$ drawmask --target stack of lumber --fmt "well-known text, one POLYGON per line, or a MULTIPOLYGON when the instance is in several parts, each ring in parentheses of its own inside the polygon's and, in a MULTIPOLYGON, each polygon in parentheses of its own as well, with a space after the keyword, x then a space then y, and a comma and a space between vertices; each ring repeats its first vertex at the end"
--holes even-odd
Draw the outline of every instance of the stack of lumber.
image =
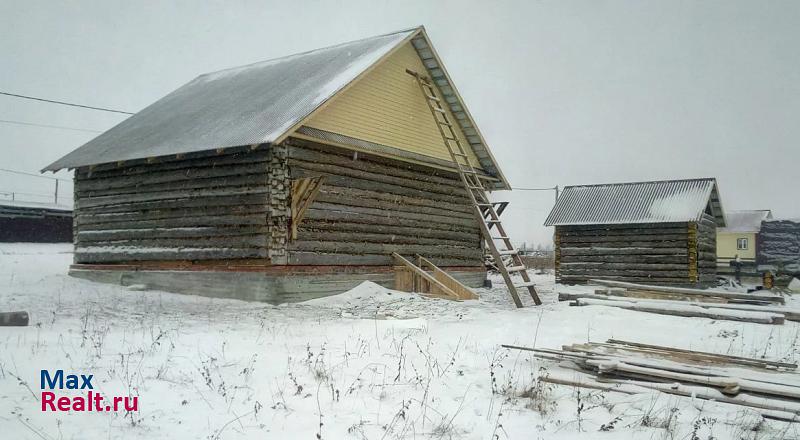
POLYGON ((530 348, 503 345, 508 348, 532 351, 537 358, 560 361, 562 366, 574 371, 567 374, 552 371, 538 378, 545 382, 631 394, 645 393, 655 391, 751 408, 764 417, 789 421, 800 421, 800 374, 796 373, 797 364, 672 348, 610 339, 605 343, 589 343, 564 346, 562 350, 530 348))
POLYGON ((784 307, 784 297, 773 295, 733 292, 717 290, 706 290, 646 285, 606 280, 590 280, 591 283, 603 286, 592 293, 559 293, 559 301, 570 301, 572 306, 601 305, 645 312, 690 317, 703 317, 713 319, 750 322, 768 324, 783 324, 785 320, 800 321, 800 310, 784 307))

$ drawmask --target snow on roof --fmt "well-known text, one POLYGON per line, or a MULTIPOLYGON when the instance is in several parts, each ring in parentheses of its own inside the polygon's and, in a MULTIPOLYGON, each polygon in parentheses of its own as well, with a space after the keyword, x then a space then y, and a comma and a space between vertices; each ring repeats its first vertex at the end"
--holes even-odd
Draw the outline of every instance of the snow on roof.
POLYGON ((719 229, 719 232, 759 232, 761 228, 761 222, 772 218, 771 210, 741 210, 739 211, 728 211, 726 214, 726 227, 719 229))
POLYGON ((699 220, 708 206, 714 216, 718 226, 727 224, 722 209, 715 179, 711 178, 593 185, 569 186, 565 188, 545 222, 545 226, 564 225, 683 222, 699 220))
POLYGON ((389 52, 420 29, 415 28, 249 65, 202 75, 166 96, 48 166, 42 171, 48 171, 151 157, 273 142, 389 52))

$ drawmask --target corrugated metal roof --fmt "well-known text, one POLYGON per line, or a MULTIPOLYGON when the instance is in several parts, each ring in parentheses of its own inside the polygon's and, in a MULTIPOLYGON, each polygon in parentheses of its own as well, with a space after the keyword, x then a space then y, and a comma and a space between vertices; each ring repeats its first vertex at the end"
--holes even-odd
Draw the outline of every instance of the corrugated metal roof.
POLYGON ((245 66, 202 75, 48 166, 42 171, 56 171, 63 168, 76 168, 90 165, 274 142, 283 138, 310 114, 393 49, 410 39, 427 69, 464 132, 483 169, 500 180, 493 183, 495 189, 511 189, 426 35, 424 28, 420 27, 245 66))
POLYGON ((762 221, 773 218, 770 210, 742 210, 740 211, 730 211, 726 212, 726 227, 718 229, 718 232, 751 232, 756 233, 760 231, 762 221))
POLYGON ((53 171, 90 165, 239 146, 273 142, 399 44, 417 32, 416 28, 276 59, 202 75, 134 115, 48 166, 43 171, 53 171))
POLYGON ((565 187, 552 211, 545 222, 545 226, 599 224, 657 223, 698 221, 708 206, 720 227, 725 225, 725 218, 719 197, 715 179, 711 178, 695 179, 575 186, 565 187))

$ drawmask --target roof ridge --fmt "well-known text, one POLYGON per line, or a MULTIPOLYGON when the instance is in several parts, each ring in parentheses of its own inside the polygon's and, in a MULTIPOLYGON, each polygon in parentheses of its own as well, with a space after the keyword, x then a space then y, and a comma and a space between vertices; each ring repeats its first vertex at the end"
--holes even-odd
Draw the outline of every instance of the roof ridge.
POLYGON ((712 177, 704 177, 700 178, 673 179, 661 180, 644 181, 628 182, 606 183, 590 184, 570 185, 564 186, 564 189, 570 188, 585 187, 599 187, 616 186, 633 185, 657 183, 674 183, 678 182, 701 181, 716 181, 716 178, 712 177))
POLYGON ((277 57, 241 65, 218 70, 206 72, 199 75, 194 79, 198 79, 207 76, 235 70, 248 68, 263 64, 285 60, 294 57, 303 56, 318 52, 339 48, 344 46, 369 40, 381 38, 421 29, 425 28, 422 25, 418 26, 396 31, 383 34, 366 37, 319 48, 311 49, 306 51, 293 53, 277 57))

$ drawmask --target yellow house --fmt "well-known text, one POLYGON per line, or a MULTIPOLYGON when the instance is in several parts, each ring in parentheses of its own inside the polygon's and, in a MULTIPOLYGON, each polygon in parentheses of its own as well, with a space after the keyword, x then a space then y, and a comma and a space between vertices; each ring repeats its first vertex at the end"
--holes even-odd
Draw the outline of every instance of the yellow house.
POLYGON ((718 266, 723 267, 729 266, 730 261, 738 257, 746 265, 754 265, 757 257, 758 236, 760 231, 762 220, 771 219, 772 215, 770 210, 743 210, 741 211, 730 211, 726 213, 727 226, 717 229, 717 260, 718 266))

